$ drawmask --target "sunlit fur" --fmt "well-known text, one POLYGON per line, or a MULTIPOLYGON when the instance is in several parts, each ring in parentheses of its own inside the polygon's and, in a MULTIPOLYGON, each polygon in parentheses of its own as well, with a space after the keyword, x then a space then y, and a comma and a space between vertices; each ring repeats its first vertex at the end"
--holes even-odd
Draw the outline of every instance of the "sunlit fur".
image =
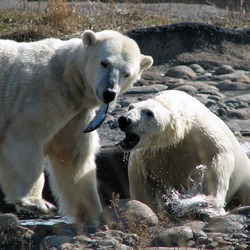
POLYGON ((246 204, 250 205, 250 162, 239 142, 237 140, 226 124, 196 99, 181 91, 170 90, 161 92, 153 98, 148 100, 132 104, 125 116, 130 119, 130 123, 126 130, 127 133, 134 133, 139 135, 140 139, 138 143, 131 151, 129 162, 129 177, 131 198, 139 200, 147 204, 155 211, 159 211, 165 204, 162 198, 167 191, 176 189, 180 192, 184 189, 189 193, 189 197, 182 197, 175 194, 170 198, 175 206, 177 215, 188 212, 189 209, 199 208, 200 205, 205 205, 213 215, 223 214, 223 206, 235 197, 242 205, 246 204), (190 198, 192 190, 192 183, 196 183, 201 182, 201 190, 190 198), (204 165, 204 180, 199 180, 201 171, 198 167, 204 165), (211 212, 211 207, 216 210, 211 212))
POLYGON ((99 148, 99 139, 96 131, 83 134, 83 129, 95 115, 95 109, 99 106, 112 100, 105 100, 103 93, 112 90, 115 98, 129 87, 143 71, 152 65, 153 59, 149 56, 142 55, 137 44, 131 39, 115 31, 107 30, 96 33, 88 29, 83 34, 81 39, 71 39, 64 41, 57 39, 46 39, 41 41, 26 43, 19 43, 8 40, 0 40, 0 183, 7 202, 12 203, 42 214, 52 214, 56 211, 54 206, 42 198, 42 189, 44 184, 43 167, 43 156, 48 156, 51 183, 61 212, 72 218, 74 222, 95 224, 102 210, 97 188, 95 155, 99 148))

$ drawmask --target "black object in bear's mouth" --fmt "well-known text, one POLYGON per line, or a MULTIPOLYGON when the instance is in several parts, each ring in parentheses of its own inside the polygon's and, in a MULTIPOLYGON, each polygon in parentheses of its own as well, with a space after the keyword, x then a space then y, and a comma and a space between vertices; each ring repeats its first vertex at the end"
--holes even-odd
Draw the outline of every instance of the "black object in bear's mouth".
POLYGON ((132 150, 138 143, 140 139, 140 138, 137 134, 133 133, 126 133, 126 136, 124 140, 120 142, 120 145, 123 150, 126 151, 132 150))
POLYGON ((89 124, 84 128, 83 133, 87 133, 91 132, 95 130, 104 122, 107 112, 108 112, 109 104, 104 103, 101 107, 97 112, 95 116, 89 124))

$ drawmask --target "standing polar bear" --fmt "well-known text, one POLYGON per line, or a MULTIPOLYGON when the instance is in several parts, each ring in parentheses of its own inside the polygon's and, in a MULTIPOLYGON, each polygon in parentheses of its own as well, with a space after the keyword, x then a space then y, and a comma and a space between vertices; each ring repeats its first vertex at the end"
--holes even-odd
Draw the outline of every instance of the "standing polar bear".
POLYGON ((160 212, 164 203, 162 197, 170 190, 188 190, 188 194, 181 196, 179 192, 169 192, 170 207, 174 210, 175 214, 181 216, 187 212, 198 209, 202 207, 201 211, 211 216, 224 213, 223 205, 236 197, 241 204, 250 204, 250 161, 230 129, 214 114, 196 99, 181 91, 170 90, 162 92, 151 99, 130 105, 128 113, 118 119, 120 129, 126 133, 126 137, 120 144, 125 151, 131 151, 129 162, 129 177, 131 198, 139 200, 150 206, 155 211, 160 212))
POLYGON ((101 206, 97 190, 96 176, 95 155, 99 147, 99 139, 96 131, 83 134, 83 128, 93 118, 96 108, 104 103, 110 103, 116 98, 118 94, 124 92, 140 75, 142 71, 150 67, 153 61, 151 57, 142 55, 135 41, 117 32, 108 30, 95 33, 87 29, 83 34, 81 39, 71 39, 67 41, 63 41, 56 39, 46 39, 41 41, 28 43, 17 43, 13 41, 5 40, 0 41, 0 181, 2 189, 6 197, 6 201, 40 213, 49 214, 54 212, 54 206, 42 198, 42 189, 44 184, 43 165, 44 154, 48 156, 53 189, 58 195, 59 205, 61 212, 71 217, 77 223, 87 222, 94 223, 101 212, 101 206))

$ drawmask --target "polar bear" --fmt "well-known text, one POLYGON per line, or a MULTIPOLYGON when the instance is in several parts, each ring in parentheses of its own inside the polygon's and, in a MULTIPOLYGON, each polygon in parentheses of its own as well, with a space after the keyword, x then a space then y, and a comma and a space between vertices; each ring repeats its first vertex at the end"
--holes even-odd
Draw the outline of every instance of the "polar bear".
POLYGON ((118 94, 124 92, 140 75, 142 71, 150 67, 153 62, 152 57, 141 54, 138 46, 135 41, 115 31, 106 30, 96 33, 87 29, 83 34, 81 39, 72 39, 65 41, 54 39, 46 39, 41 41, 26 43, 19 43, 8 40, 0 40, 0 65, 1 70, 0 79, 0 181, 2 189, 6 197, 6 201, 37 212, 45 214, 54 213, 55 207, 42 198, 42 189, 44 184, 43 165, 44 156, 48 156, 52 186, 58 200, 60 211, 70 217, 77 223, 95 223, 102 209, 97 190, 95 155, 99 147, 99 139, 96 131, 83 134, 83 128, 93 118, 96 108, 104 103, 109 103, 115 100, 118 94))
POLYGON ((225 214, 224 205, 236 197, 241 205, 250 204, 250 161, 239 143, 226 124, 196 99, 183 92, 175 90, 168 90, 160 93, 153 98, 130 105, 128 113, 118 119, 120 129, 126 133, 126 137, 120 144, 123 150, 131 151, 128 169, 130 193, 132 199, 136 199, 148 205, 156 212, 161 212, 165 204, 161 197, 167 194, 169 204, 175 215, 182 216, 188 212, 200 210, 209 216, 225 214), (187 191, 180 195, 183 190, 187 191))

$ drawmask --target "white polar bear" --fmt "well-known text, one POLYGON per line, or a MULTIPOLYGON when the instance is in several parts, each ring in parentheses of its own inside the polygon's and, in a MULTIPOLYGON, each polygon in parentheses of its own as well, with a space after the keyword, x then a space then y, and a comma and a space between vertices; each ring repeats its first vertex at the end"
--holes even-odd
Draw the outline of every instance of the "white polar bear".
POLYGON ((151 99, 130 105, 128 113, 124 116, 119 117, 118 121, 120 129, 126 133, 126 137, 120 144, 125 151, 131 151, 129 162, 129 170, 130 194, 132 199, 136 199, 148 205, 155 211, 162 211, 162 196, 169 190, 175 190, 179 191, 188 190, 189 195, 180 196, 179 192, 173 192, 170 196, 171 204, 175 214, 180 216, 204 206, 204 212, 211 216, 226 213, 222 207, 236 196, 241 205, 250 204, 250 161, 237 140, 226 124, 196 99, 183 92, 172 90, 162 92, 151 99))
POLYGON ((54 206, 42 199, 42 189, 44 184, 43 165, 44 154, 48 156, 51 169, 51 177, 54 191, 58 194, 59 203, 61 212, 73 218, 76 223, 89 222, 95 222, 101 212, 101 206, 97 190, 96 177, 95 154, 99 147, 99 140, 97 132, 82 134, 83 128, 93 118, 95 109, 102 104, 112 102, 119 93, 123 92, 139 77, 141 72, 151 66, 153 61, 151 57, 142 55, 135 41, 117 32, 108 30, 96 33, 87 29, 83 34, 81 39, 71 39, 67 41, 63 41, 56 39, 46 39, 41 41, 28 43, 17 43, 13 41, 5 40, 0 41, 0 172, 0 182, 7 201, 44 214, 54 213, 54 206))

